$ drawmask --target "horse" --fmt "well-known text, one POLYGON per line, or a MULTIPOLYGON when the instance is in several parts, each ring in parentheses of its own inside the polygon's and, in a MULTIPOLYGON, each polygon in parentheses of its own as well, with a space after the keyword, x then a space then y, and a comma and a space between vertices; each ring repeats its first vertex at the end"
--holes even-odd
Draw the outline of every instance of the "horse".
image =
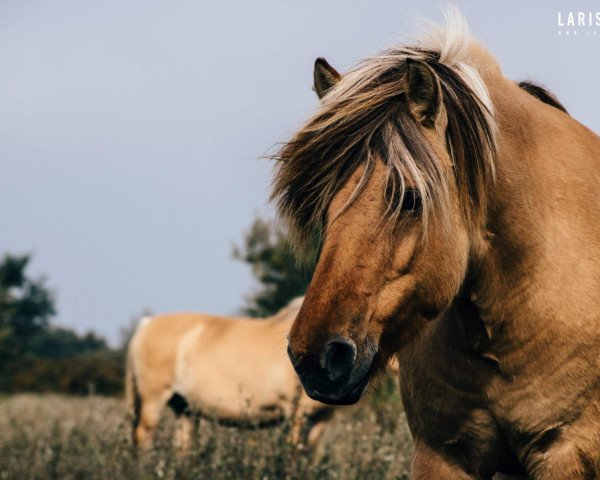
POLYGON ((199 313, 179 313, 163 314, 142 319, 128 346, 126 372, 126 397, 132 420, 132 432, 133 444, 143 449, 149 449, 162 409, 168 405, 176 415, 174 442, 179 453, 187 453, 201 417, 214 419, 219 423, 236 426, 265 427, 275 425, 286 419, 291 423, 290 440, 298 445, 314 446, 334 413, 332 407, 313 400, 304 394, 297 377, 285 353, 286 336, 302 302, 302 298, 298 298, 272 317, 261 319, 217 316, 199 313))
POLYGON ((309 397, 330 404, 354 404, 390 356, 397 356, 401 371, 400 390, 415 447, 411 471, 412 479, 488 479, 497 474, 525 475, 532 479, 591 479, 600 476, 600 215, 600 137, 568 115, 554 97, 540 87, 528 89, 505 77, 496 58, 470 34, 463 16, 453 8, 447 16, 447 26, 434 26, 414 43, 395 47, 368 58, 342 76, 321 58, 315 63, 314 87, 321 100, 317 111, 275 154, 272 198, 300 256, 309 239, 319 235, 323 246, 304 301, 289 333, 288 354, 309 397))

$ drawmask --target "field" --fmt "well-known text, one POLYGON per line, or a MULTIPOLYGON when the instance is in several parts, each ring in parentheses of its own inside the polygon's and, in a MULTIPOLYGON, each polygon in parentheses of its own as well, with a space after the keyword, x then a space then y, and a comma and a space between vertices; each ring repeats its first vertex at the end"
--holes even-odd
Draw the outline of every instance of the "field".
POLYGON ((129 426, 123 399, 117 398, 22 394, 0 399, 0 479, 87 479, 208 479, 212 480, 331 479, 349 480, 366 478, 396 480, 407 478, 412 445, 399 402, 378 402, 373 399, 363 401, 361 406, 348 407, 337 412, 316 453, 299 452, 286 442, 287 425, 261 430, 245 430, 219 426, 212 422, 203 422, 196 446, 187 457, 178 457, 172 448, 170 436, 173 430, 173 415, 166 411, 161 422, 154 448, 148 453, 137 455, 129 445, 129 426))

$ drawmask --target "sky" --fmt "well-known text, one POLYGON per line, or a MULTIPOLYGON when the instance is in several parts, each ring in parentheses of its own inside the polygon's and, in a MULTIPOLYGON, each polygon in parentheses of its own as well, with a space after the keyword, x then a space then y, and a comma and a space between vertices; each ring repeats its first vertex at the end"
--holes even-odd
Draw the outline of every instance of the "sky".
MULTIPOLYGON (((311 88, 313 59, 321 55, 341 71, 387 46, 403 42, 418 16, 441 20, 444 1, 354 0, 157 1, 153 0, 1 0, 0 13, 0 253, 32 253, 31 274, 47 276, 47 284, 56 291, 58 314, 54 322, 83 332, 93 328, 116 344, 121 328, 144 311, 198 310, 224 314, 236 313, 256 286, 247 266, 231 257, 232 246, 240 241, 256 215, 274 216, 268 200, 272 164, 263 157, 293 133, 318 105, 311 88)), ((507 77, 538 80, 554 92, 575 118, 600 133, 600 27, 578 26, 576 35, 557 24, 559 11, 566 20, 569 12, 600 12, 598 1, 482 1, 454 1, 466 17, 474 35, 482 40, 498 58, 507 77)))

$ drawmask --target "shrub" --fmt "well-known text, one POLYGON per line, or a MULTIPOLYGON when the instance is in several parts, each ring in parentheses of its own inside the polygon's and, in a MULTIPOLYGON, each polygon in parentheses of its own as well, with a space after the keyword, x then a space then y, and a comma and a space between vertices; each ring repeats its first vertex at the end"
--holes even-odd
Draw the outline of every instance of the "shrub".
POLYGON ((56 392, 80 395, 93 393, 105 395, 119 395, 123 393, 124 370, 124 358, 121 352, 109 350, 94 352, 69 358, 53 359, 34 357, 27 357, 11 367, 9 371, 5 372, 4 391, 9 392, 56 392))

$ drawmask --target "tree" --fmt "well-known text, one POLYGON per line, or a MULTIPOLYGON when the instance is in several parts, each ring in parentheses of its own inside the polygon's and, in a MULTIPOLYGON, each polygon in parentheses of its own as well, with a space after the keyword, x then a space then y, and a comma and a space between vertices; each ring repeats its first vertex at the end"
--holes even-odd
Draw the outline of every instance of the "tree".
POLYGON ((304 294, 313 274, 318 252, 318 243, 316 239, 306 256, 307 260, 299 263, 293 255, 291 244, 285 234, 275 229, 272 223, 258 217, 245 235, 242 246, 235 247, 233 253, 234 257, 249 264, 255 277, 260 285, 256 292, 248 297, 243 312, 251 316, 264 317, 275 313, 285 306, 294 298, 304 294))
POLYGON ((22 353, 28 340, 37 332, 47 327, 50 319, 55 313, 55 307, 54 294, 46 287, 44 278, 32 279, 26 275, 26 270, 31 258, 30 255, 14 256, 7 253, 0 263, 0 362, 13 359, 22 353))
POLYGON ((94 332, 90 331, 81 336, 74 331, 68 328, 58 327, 50 327, 45 329, 41 329, 31 336, 27 344, 27 353, 34 356, 48 359, 69 358, 94 352, 109 349, 105 340, 94 332))

